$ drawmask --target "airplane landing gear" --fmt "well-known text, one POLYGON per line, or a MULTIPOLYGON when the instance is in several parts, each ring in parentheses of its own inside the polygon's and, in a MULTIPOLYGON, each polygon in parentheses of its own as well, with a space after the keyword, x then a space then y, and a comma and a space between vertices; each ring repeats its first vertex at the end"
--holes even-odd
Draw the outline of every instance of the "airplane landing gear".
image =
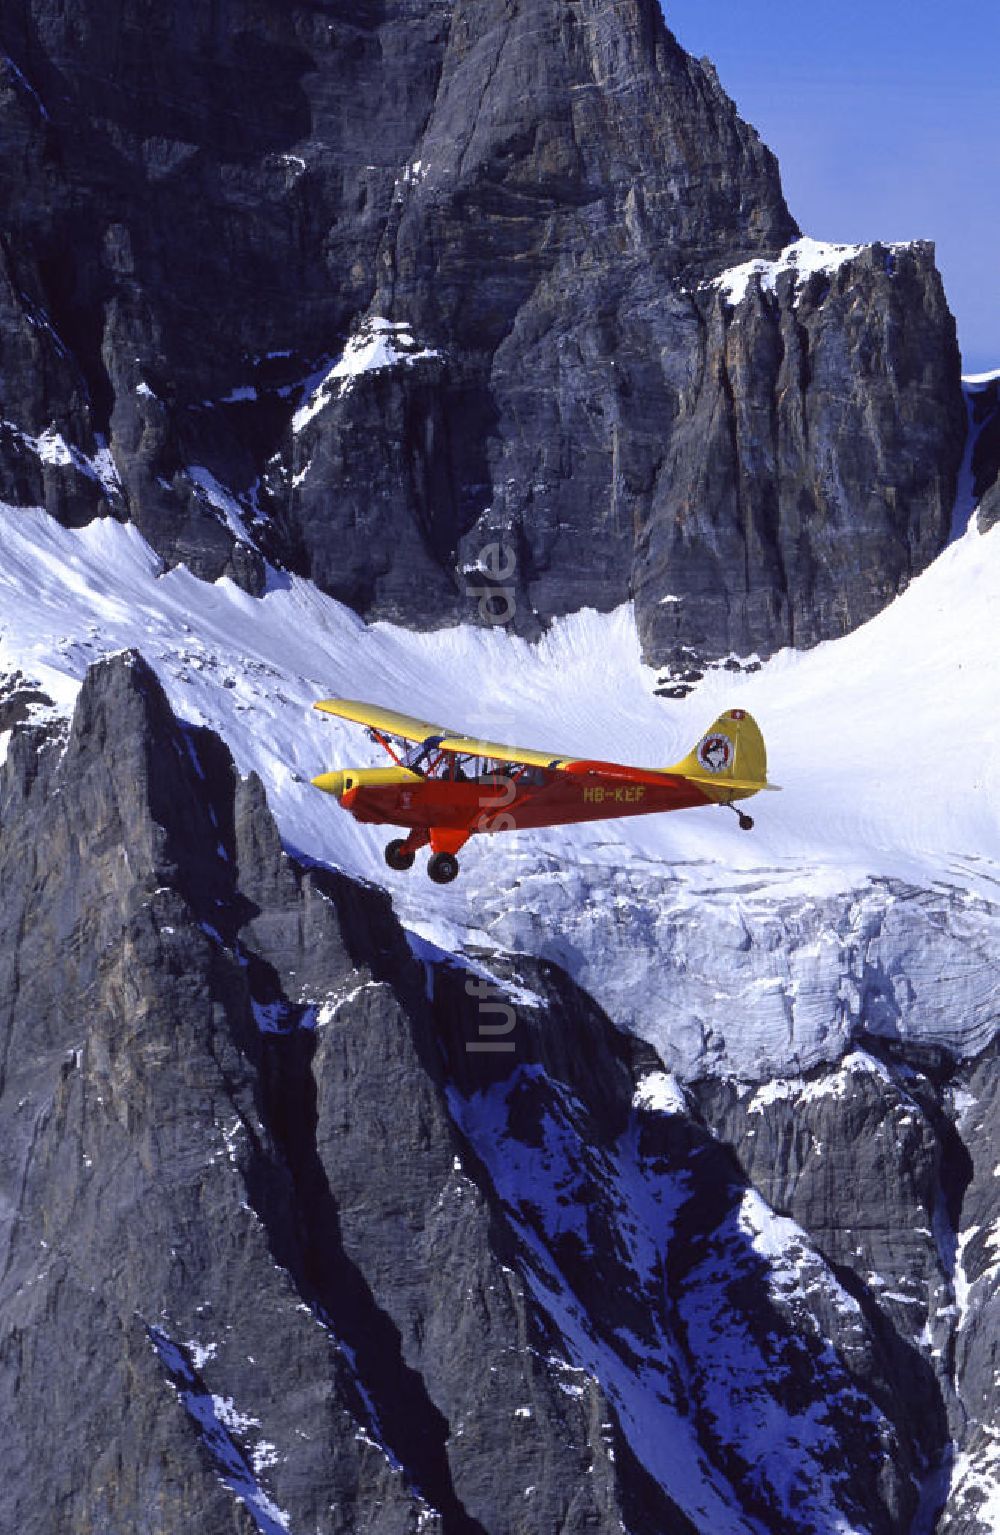
POLYGON ((429 860, 427 870, 429 877, 438 884, 446 884, 452 882, 457 876, 459 872, 459 863, 455 856, 446 852, 440 852, 433 855, 429 860))
POLYGON ((386 845, 384 852, 385 861, 389 868, 399 872, 408 870, 412 867, 415 860, 415 854, 411 851, 404 851, 404 839, 394 839, 386 845))
POLYGON ((752 830, 754 826, 753 818, 749 815, 738 810, 732 802, 725 802, 725 808, 730 809, 737 816, 740 829, 746 831, 752 830))

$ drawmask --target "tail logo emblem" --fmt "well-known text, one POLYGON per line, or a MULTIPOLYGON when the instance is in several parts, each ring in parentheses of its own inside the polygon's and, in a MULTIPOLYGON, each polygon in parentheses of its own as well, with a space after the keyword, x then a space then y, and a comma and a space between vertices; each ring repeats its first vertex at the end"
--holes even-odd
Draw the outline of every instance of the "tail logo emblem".
POLYGON ((734 752, 733 744, 729 737, 720 733, 714 733, 703 738, 697 749, 697 760, 702 767, 714 774, 725 772, 730 766, 733 760, 734 752))

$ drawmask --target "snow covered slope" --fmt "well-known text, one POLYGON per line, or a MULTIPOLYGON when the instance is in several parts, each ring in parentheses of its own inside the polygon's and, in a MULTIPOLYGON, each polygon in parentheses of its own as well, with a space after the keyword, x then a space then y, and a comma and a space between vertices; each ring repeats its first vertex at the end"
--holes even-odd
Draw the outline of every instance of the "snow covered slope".
POLYGON ((882 615, 846 638, 804 653, 783 651, 756 672, 713 671, 682 701, 656 696, 657 674, 642 666, 632 612, 582 613, 562 621, 536 647, 497 631, 460 628, 423 634, 363 622, 304 581, 275 573, 263 600, 252 599, 226 580, 207 586, 181 568, 166 573, 135 529, 108 520, 66 531, 40 510, 0 506, 4 559, 0 579, 0 669, 21 670, 67 712, 86 667, 101 654, 136 645, 155 667, 180 715, 221 731, 243 772, 259 771, 289 847, 388 888, 404 924, 445 949, 505 947, 551 957, 571 969, 617 1021, 647 1036, 681 1075, 712 1067, 757 1076, 839 1055, 859 1029, 978 1049, 994 1029, 1000 1006, 995 954, 1000 936, 1000 718, 995 637, 1000 630, 1000 533, 967 532, 882 615), (756 714, 768 743, 770 776, 784 791, 755 800, 756 831, 748 837, 725 811, 705 810, 472 842, 457 885, 442 891, 422 874, 390 875, 380 854, 389 831, 361 827, 307 781, 324 768, 378 761, 379 753, 357 728, 311 711, 315 698, 363 697, 501 739, 560 752, 661 766, 682 756, 722 707, 742 706, 756 714))

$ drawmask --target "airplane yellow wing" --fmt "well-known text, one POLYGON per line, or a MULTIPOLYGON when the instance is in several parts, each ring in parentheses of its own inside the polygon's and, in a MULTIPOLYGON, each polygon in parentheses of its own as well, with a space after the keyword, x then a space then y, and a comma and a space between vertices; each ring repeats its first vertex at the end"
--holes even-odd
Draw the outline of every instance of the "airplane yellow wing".
POLYGON ((416 742, 424 742, 430 737, 438 737, 450 733, 451 727, 436 724, 360 701, 329 699, 314 703, 313 707, 320 711, 361 724, 390 736, 397 737, 416 742))
MULTIPOLYGON (((722 801, 746 797, 763 789, 776 788, 766 780, 766 755, 762 736, 756 722, 743 710, 729 710, 718 718, 687 757, 669 767, 658 769, 620 769, 624 772, 673 777, 697 783, 711 799, 722 801)), ((360 701, 330 699, 314 703, 314 708, 377 730, 386 735, 421 743, 433 739, 440 751, 484 758, 505 763, 576 772, 613 772, 620 764, 587 761, 571 755, 527 749, 453 733, 451 728, 360 701)))
POLYGON ((542 752, 505 745, 456 734, 451 727, 437 724, 359 701, 331 699, 314 703, 315 709, 376 729, 386 735, 423 743, 430 738, 438 739, 439 750, 477 756, 523 765, 548 767, 571 758, 552 752, 542 752))
POLYGON ((439 744, 441 750, 465 755, 478 756, 507 763, 552 768, 574 759, 563 754, 525 749, 465 736, 448 735, 439 744))

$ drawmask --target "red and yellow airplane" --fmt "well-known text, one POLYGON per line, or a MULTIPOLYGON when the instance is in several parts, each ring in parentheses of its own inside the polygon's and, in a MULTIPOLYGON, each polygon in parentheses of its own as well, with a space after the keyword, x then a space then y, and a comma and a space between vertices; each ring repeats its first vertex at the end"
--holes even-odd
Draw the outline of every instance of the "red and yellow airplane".
MULTIPOLYGON (((742 709, 723 712, 688 755, 668 769, 646 769, 511 747, 458 734, 450 729, 362 702, 332 699, 315 703, 314 708, 363 725, 393 761, 390 767, 331 771, 311 779, 316 787, 333 795, 358 821, 410 827, 407 838, 390 840, 385 850, 386 863, 394 870, 411 869, 417 851, 430 844, 429 877, 442 885, 455 879, 460 869, 456 855, 472 835, 535 828, 720 804, 736 810, 734 802, 775 786, 766 783, 766 749, 757 723, 742 709)), ((741 828, 751 830, 754 821, 737 811, 741 828)))

